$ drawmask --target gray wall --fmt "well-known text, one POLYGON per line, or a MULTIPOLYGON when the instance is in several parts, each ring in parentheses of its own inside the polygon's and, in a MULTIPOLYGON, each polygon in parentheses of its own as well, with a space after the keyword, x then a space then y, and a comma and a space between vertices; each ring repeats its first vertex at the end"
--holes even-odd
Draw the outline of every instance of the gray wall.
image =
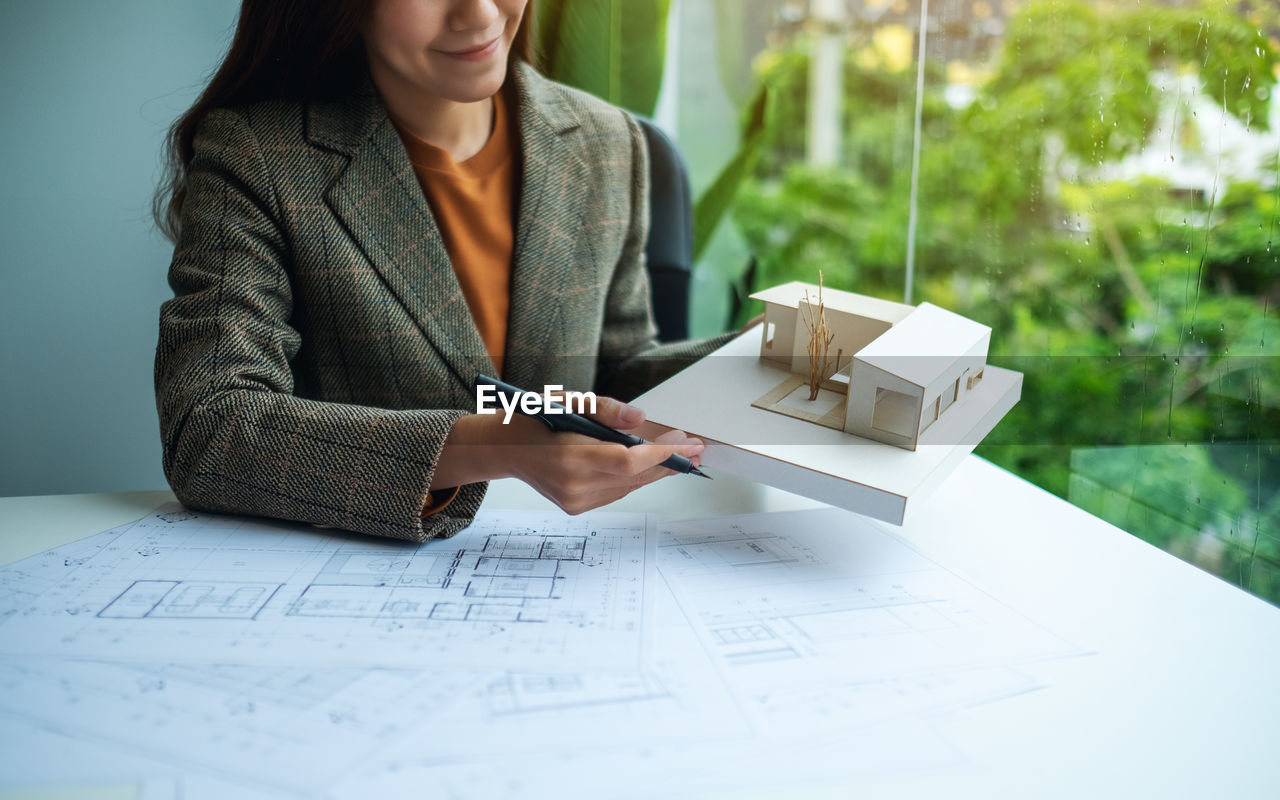
POLYGON ((0 276, 0 495, 111 491, 164 487, 151 375, 159 305, 169 294, 165 276, 171 248, 150 223, 149 202, 159 171, 160 146, 165 128, 189 103, 227 44, 239 4, 233 0, 51 0, 37 3, 8 3, 0 30, 0 276))

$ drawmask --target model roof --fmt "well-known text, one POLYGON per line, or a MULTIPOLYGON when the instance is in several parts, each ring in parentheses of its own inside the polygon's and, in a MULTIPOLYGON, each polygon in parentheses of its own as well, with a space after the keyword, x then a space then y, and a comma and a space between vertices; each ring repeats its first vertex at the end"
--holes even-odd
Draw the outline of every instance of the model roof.
MULTIPOLYGON (((906 318, 916 308, 909 305, 825 287, 821 290, 824 308, 879 320, 894 324, 906 318)), ((817 287, 809 283, 794 281, 754 293, 750 298, 797 309, 805 297, 806 288, 812 303, 817 303, 817 287)))
POLYGON ((958 358, 971 351, 982 339, 990 334, 989 327, 926 302, 920 304, 911 314, 875 339, 856 354, 855 358, 925 388, 958 358))

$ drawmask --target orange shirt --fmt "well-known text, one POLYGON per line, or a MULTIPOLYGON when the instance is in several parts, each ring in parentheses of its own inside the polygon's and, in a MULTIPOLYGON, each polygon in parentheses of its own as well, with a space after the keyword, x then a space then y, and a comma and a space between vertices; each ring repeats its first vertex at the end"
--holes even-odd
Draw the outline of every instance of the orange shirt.
POLYGON ((430 206, 464 296, 488 354, 501 376, 507 331, 515 231, 516 176, 515 140, 506 105, 500 93, 493 98, 494 118, 490 139, 478 153, 462 162, 455 162, 447 151, 429 143, 400 126, 396 126, 430 206))

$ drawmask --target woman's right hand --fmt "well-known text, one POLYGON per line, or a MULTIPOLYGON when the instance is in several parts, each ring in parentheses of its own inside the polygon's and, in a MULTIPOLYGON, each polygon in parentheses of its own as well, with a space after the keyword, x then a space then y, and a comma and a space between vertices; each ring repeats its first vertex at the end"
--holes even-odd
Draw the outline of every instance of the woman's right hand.
MULTIPOLYGON (((611 503, 640 487, 674 473, 658 465, 677 452, 695 461, 705 447, 701 441, 672 430, 648 443, 629 448, 576 434, 552 432, 538 420, 516 414, 506 425, 500 415, 471 415, 461 418, 451 432, 440 455, 431 488, 444 488, 503 477, 515 477, 525 482, 569 514, 578 514, 611 503)), ((596 414, 588 415, 600 423, 631 433, 645 422, 643 411, 612 398, 598 396, 596 414)))

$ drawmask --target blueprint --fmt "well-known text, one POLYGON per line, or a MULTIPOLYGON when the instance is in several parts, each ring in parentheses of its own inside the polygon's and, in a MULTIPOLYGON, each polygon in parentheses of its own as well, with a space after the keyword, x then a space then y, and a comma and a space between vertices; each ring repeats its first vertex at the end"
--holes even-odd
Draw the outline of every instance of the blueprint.
POLYGON ((502 800, 553 798, 557 800, 635 799, 691 797, 804 797, 807 790, 840 785, 844 790, 826 796, 838 797, 857 796, 849 788, 850 782, 893 773, 926 771, 961 766, 965 761, 941 734, 920 723, 871 729, 845 737, 805 737, 781 744, 755 740, 720 739, 691 746, 682 740, 656 740, 642 747, 618 748, 607 747, 505 756, 494 752, 489 759, 437 760, 425 754, 405 757, 360 770, 330 792, 338 800, 364 800, 370 797, 422 797, 426 786, 432 798, 502 800))
MULTIPOLYGON (((866 718, 851 719, 845 729, 811 729, 797 716, 786 729, 753 725, 742 710, 749 699, 735 696, 718 674, 664 584, 649 597, 656 610, 655 642, 649 667, 635 674, 579 673, 502 675, 446 709, 429 727, 450 731, 429 747, 401 746, 356 770, 332 792, 336 798, 417 797, 428 786, 432 797, 453 798, 642 798, 744 794, 783 786, 789 791, 903 770, 929 770, 960 765, 965 759, 907 703, 891 723, 866 726, 866 718)), ((936 696, 929 710, 937 714, 953 707, 956 697, 936 696)))
MULTIPOLYGON (((620 775, 636 796, 679 791, 685 783, 716 790, 795 782, 797 766, 812 780, 870 774, 890 768, 922 769, 957 763, 959 757, 934 734, 920 727, 869 734, 858 729, 877 720, 851 713, 838 737, 797 726, 765 730, 752 725, 742 710, 743 702, 721 678, 662 580, 645 596, 654 613, 656 634, 643 667, 626 670, 400 670, 324 667, 92 661, 31 656, 0 659, 0 734, 21 723, 42 728, 41 736, 26 735, 0 785, 41 780, 40 766, 74 761, 77 770, 56 772, 56 784, 136 775, 149 792, 173 783, 155 779, 171 768, 182 797, 198 796, 199 788, 232 784, 263 795, 315 796, 330 785, 346 785, 356 797, 373 785, 407 796, 425 784, 465 796, 518 796, 523 789, 560 796, 617 795, 620 775), (572 788, 565 788, 559 768, 576 774, 572 788), (709 764, 734 764, 734 769, 704 769, 709 764)), ((900 724, 922 710, 938 712, 956 704, 955 695, 918 693, 910 702, 888 703, 900 724)), ((47 585, 76 568, 50 557, 43 571, 26 573, 47 585)))
POLYGON ((158 760, 148 759, 104 743, 95 743, 46 729, 35 723, 0 712, 0 797, 7 797, 6 793, 39 787, 50 794, 52 787, 75 788, 136 785, 134 795, 168 799, 174 794, 165 790, 168 776, 176 772, 175 768, 158 760))
MULTIPOLYGON (((664 742, 680 742, 689 747, 708 740, 743 739, 753 735, 734 697, 722 682, 671 597, 669 589, 659 579, 646 599, 653 609, 656 624, 654 642, 642 667, 626 671, 566 670, 555 672, 504 671, 480 682, 432 721, 433 726, 451 732, 432 745, 429 756, 434 763, 487 758, 499 753, 505 759, 518 754, 599 753, 610 748, 633 749, 664 742)), ((403 755, 422 753, 411 746, 403 755)))
POLYGON ((760 515, 678 523, 662 534, 658 549, 659 567, 720 673, 760 725, 773 730, 876 723, 914 709, 924 711, 949 704, 969 705, 1029 691, 1040 684, 1016 667, 1034 660, 1080 654, 1079 650, 912 548, 904 540, 848 512, 826 509, 785 514, 760 515))
POLYGON ((163 760, 145 758, 113 745, 60 734, 21 719, 0 715, 0 796, 8 800, 20 798, 131 798, 139 800, 298 800, 299 794, 274 791, 247 782, 221 780, 163 760))
POLYGON ((0 660, 0 711, 70 736, 125 749, 131 753, 198 770, 222 779, 249 781, 261 787, 310 794, 318 793, 356 765, 378 755, 392 743, 428 735, 423 725, 476 680, 467 674, 373 669, 122 663, 36 658, 0 660))
MULTIPOLYGON (((733 699, 721 684, 661 581, 657 581, 665 622, 651 664, 642 669, 541 672, 460 670, 407 670, 117 662, 13 656, 0 660, 0 734, 6 730, 4 720, 25 722, 49 732, 25 750, 25 765, 56 762, 70 748, 78 765, 112 760, 94 756, 95 749, 112 748, 121 753, 117 761, 143 777, 158 772, 150 763, 168 764, 210 780, 239 782, 262 792, 314 796, 343 778, 377 764, 395 766, 392 755, 412 759, 428 753, 433 765, 489 763, 519 756, 574 751, 589 755, 607 749, 634 749, 656 743, 739 740, 750 735, 733 699)), ((0 765, 14 770, 0 778, 0 787, 18 777, 39 780, 40 772, 0 759, 0 765)), ((80 776, 121 777, 119 769, 80 776)))
POLYGON ((189 512, 175 505, 163 508, 124 530, 0 626, 0 653, 139 660, 319 666, 540 668, 635 667, 646 635, 643 598, 651 539, 644 515, 598 513, 572 518, 557 513, 485 512, 455 538, 418 545, 260 520, 189 512))
POLYGON ((153 798, 421 796, 460 797, 652 797, 845 784, 895 771, 950 768, 965 762, 935 724, 971 707, 1043 687, 1024 670, 1028 662, 1080 651, 880 528, 838 510, 750 516, 674 524, 658 534, 641 515, 489 512, 456 538, 421 546, 375 540, 280 523, 197 514, 168 506, 137 522, 0 569, 0 738, 0 787, 128 782, 153 798))
POLYGON ((27 607, 45 592, 53 588, 70 573, 88 560, 127 529, 130 525, 124 525, 32 556, 15 563, 0 567, 0 622, 27 607))

